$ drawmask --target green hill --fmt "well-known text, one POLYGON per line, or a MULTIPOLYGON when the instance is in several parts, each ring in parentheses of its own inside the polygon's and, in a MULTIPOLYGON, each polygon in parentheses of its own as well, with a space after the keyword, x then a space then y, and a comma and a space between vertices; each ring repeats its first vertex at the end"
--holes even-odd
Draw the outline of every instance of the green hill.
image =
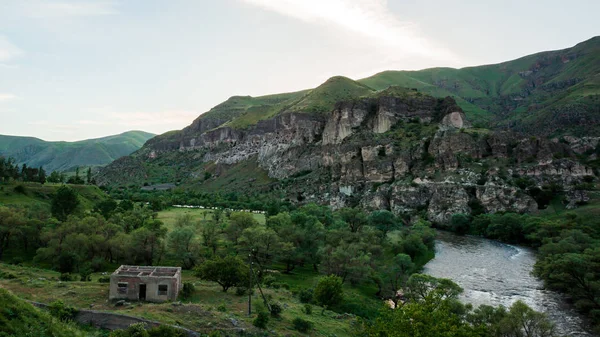
MULTIPOLYGON (((188 127, 183 130, 183 134, 198 134, 222 126, 243 129, 283 112, 328 113, 338 101, 354 99, 363 96, 371 96, 392 86, 417 89, 421 92, 440 98, 450 96, 454 98, 472 122, 488 127, 549 135, 567 134, 584 135, 600 132, 600 37, 594 37, 571 48, 555 51, 542 52, 502 63, 457 69, 451 68, 434 68, 415 71, 387 71, 356 81, 340 76, 331 78, 317 88, 294 92, 256 97, 246 96, 234 96, 200 116, 188 127)), ((156 138, 156 141, 171 140, 177 142, 181 135, 176 132, 156 138)))
POLYGON ((0 155, 7 157, 12 157, 20 164, 26 164, 31 167, 38 167, 42 166, 49 172, 57 170, 64 171, 71 169, 77 166, 96 166, 105 165, 120 157, 130 154, 143 146, 146 141, 155 135, 140 131, 131 131, 117 135, 74 142, 50 142, 31 137, 8 136, 0 135, 0 155))
POLYGON ((81 330, 72 323, 64 323, 53 317, 48 313, 34 307, 30 304, 15 296, 5 289, 0 288, 0 336, 27 336, 48 337, 55 336, 68 337, 89 336, 91 335, 81 330))
POLYGON ((453 96, 464 111, 469 119, 476 122, 492 122, 496 128, 509 128, 521 131, 550 134, 571 133, 581 135, 597 133, 600 122, 600 37, 595 37, 570 48, 556 51, 542 52, 499 64, 470 67, 460 69, 446 68, 435 68, 416 71, 386 71, 358 81, 379 91, 393 85, 413 88, 436 97, 453 96))

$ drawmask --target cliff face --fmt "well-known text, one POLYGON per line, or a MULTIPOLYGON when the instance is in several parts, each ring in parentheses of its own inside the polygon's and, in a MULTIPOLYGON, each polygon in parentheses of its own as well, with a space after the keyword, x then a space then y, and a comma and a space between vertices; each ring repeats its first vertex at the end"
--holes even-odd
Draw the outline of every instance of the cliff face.
MULTIPOLYGON (((452 98, 438 99, 417 93, 401 96, 383 95, 337 103, 328 115, 298 112, 285 112, 245 129, 235 129, 225 125, 213 127, 198 120, 181 132, 152 140, 136 155, 142 165, 176 153, 187 162, 213 163, 219 165, 232 165, 256 158, 259 167, 281 182, 271 187, 298 201, 326 203, 336 207, 359 205, 368 209, 389 209, 397 213, 418 213, 438 223, 446 223, 454 213, 491 212, 535 212, 540 205, 539 192, 548 184, 567 191, 578 191, 583 180, 595 179, 595 172, 580 159, 583 154, 597 151, 600 139, 568 137, 557 139, 538 138, 509 132, 495 132, 485 129, 473 129, 462 111, 452 98), (291 179, 293 183, 283 184, 291 179)), ((104 170, 96 179, 106 185, 125 168, 117 162, 104 170)), ((129 169, 130 174, 148 174, 145 169, 129 169)), ((134 165, 134 160, 123 160, 128 166, 134 165)), ((190 181, 199 172, 189 172, 190 181)))

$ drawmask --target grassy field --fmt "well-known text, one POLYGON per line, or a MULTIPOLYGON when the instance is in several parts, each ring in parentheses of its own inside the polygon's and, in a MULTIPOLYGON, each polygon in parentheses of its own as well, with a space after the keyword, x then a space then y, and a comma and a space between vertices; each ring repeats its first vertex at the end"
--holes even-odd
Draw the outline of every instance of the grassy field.
MULTIPOLYGON (((190 215, 193 221, 201 224, 202 221, 213 220, 213 215, 214 211, 209 209, 197 209, 179 208, 171 207, 167 209, 159 212, 157 219, 163 221, 165 227, 169 229, 169 231, 173 229, 178 218, 186 215, 190 215)), ((253 216, 259 223, 264 225, 266 221, 265 214, 254 214, 253 212, 253 216)))
MULTIPOLYGON (((247 315, 247 296, 237 296, 234 289, 224 294, 220 286, 211 282, 200 281, 189 271, 183 272, 183 281, 194 283, 196 290, 191 298, 178 305, 171 303, 154 304, 150 303, 136 303, 123 307, 115 307, 108 299, 109 284, 97 282, 103 274, 92 274, 92 282, 62 282, 58 280, 59 273, 47 270, 0 264, 0 287, 7 289, 24 299, 47 303, 60 299, 69 305, 80 308, 117 312, 181 326, 201 332, 209 332, 216 328, 226 331, 237 326, 253 331, 257 330, 250 323, 256 317, 254 308, 252 317, 247 315)), ((300 303, 290 290, 280 289, 263 289, 265 295, 282 304, 285 308, 280 318, 271 318, 267 329, 274 330, 280 335, 298 335, 291 323, 294 318, 299 317, 313 322, 315 329, 308 335, 315 336, 351 336, 354 317, 327 311, 322 316, 320 308, 315 307, 312 314, 308 315, 303 312, 304 304, 300 303)), ((292 287, 301 286, 305 283, 313 283, 318 275, 313 275, 294 283, 292 287)), ((252 299, 254 304, 262 302, 259 292, 255 291, 252 299)), ((280 281, 292 281, 287 276, 279 275, 280 281)))

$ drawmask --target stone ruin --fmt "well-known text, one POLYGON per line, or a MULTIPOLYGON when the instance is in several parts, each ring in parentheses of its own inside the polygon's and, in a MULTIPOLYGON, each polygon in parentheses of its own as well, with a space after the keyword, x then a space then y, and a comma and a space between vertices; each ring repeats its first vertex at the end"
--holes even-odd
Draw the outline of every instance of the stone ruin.
POLYGON ((177 299, 178 294, 182 287, 181 276, 181 267, 133 266, 121 265, 110 277, 110 285, 109 300, 130 300, 156 302, 173 301, 177 299))

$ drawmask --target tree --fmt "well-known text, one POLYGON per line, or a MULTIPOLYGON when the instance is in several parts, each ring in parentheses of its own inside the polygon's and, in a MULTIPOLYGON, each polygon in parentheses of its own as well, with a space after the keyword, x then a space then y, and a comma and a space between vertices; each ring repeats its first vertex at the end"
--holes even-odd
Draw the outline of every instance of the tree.
POLYGON ((344 296, 343 291, 342 279, 334 275, 331 275, 320 278, 315 288, 314 293, 314 298, 318 305, 323 307, 322 315, 326 309, 339 304, 343 301, 344 296))
POLYGON ((257 262, 261 274, 268 264, 270 264, 282 246, 279 238, 276 232, 269 228, 262 226, 254 226, 245 229, 242 233, 239 240, 239 246, 244 253, 248 253, 252 255, 253 261, 257 262))
POLYGON ((55 171, 52 171, 50 175, 48 176, 47 181, 51 183, 63 183, 62 178, 59 172, 55 171))
POLYGON ((86 183, 88 184, 92 184, 92 172, 91 167, 88 167, 88 169, 86 175, 86 183))
POLYGON ((51 211, 53 216, 62 221, 66 220, 69 215, 73 213, 79 204, 78 193, 69 186, 62 186, 58 188, 55 196, 53 198, 51 204, 51 211))
POLYGON ((451 230, 459 235, 464 235, 469 231, 470 223, 470 218, 467 214, 458 213, 452 215, 450 223, 451 230))
POLYGON ((38 170, 38 179, 37 179, 39 183, 44 184, 46 181, 46 173, 42 166, 40 166, 38 170))
POLYGON ((109 219, 116 209, 117 207, 117 203, 114 199, 110 198, 105 200, 104 200, 96 204, 94 211, 95 211, 103 215, 105 219, 109 219))
POLYGON ((86 183, 84 181, 80 176, 79 174, 80 170, 77 166, 75 176, 71 176, 68 180, 67 183, 72 184, 82 184, 86 183))
POLYGON ((361 210, 357 208, 343 208, 338 211, 338 213, 343 220, 347 225, 351 232, 358 232, 367 222, 367 217, 365 213, 361 210))
POLYGON ((131 232, 132 240, 132 251, 135 255, 137 260, 141 260, 147 265, 153 265, 154 261, 160 261, 161 258, 164 251, 164 245, 163 238, 166 236, 167 230, 163 225, 162 221, 158 220, 150 220, 145 222, 143 226, 131 232))
POLYGON ((370 225, 376 228, 381 231, 384 237, 385 237, 387 233, 400 227, 400 223, 396 217, 392 212, 385 210, 380 210, 372 212, 369 216, 368 221, 370 225))
POLYGON ((241 212, 233 212, 229 219, 229 225, 225 228, 225 233, 228 239, 235 245, 237 245, 243 231, 247 228, 253 227, 258 225, 258 221, 254 219, 253 215, 251 213, 241 212))
POLYGON ((0 205, 0 259, 1 261, 4 251, 8 248, 11 237, 21 234, 22 227, 26 222, 23 214, 15 209, 11 209, 0 205))
POLYGON ((451 280, 442 278, 435 278, 435 277, 423 274, 412 274, 408 280, 405 287, 405 294, 410 301, 422 301, 430 299, 437 299, 439 302, 447 299, 456 300, 463 289, 451 280))
POLYGON ((549 337, 556 336, 556 329, 554 324, 550 321, 548 319, 545 314, 535 311, 519 300, 511 306, 506 317, 499 322, 499 329, 502 335, 502 336, 515 337, 549 337))
POLYGON ((408 276, 410 271, 414 268, 414 264, 409 256, 405 254, 398 254, 393 258, 393 263, 388 266, 384 266, 383 279, 387 287, 390 297, 393 301, 396 307, 398 304, 398 300, 397 293, 401 288, 408 276))
POLYGON ((248 281, 249 269, 244 262, 238 257, 228 256, 224 258, 216 257, 217 258, 205 262, 196 269, 196 276, 202 279, 215 282, 222 286, 223 292, 227 292, 228 289, 235 286, 248 286, 248 281))
POLYGON ((211 221, 206 223, 203 227, 201 231, 202 240, 202 244, 211 251, 213 255, 216 254, 219 244, 219 224, 213 221, 211 221))
POLYGON ((180 262, 183 268, 188 269, 194 267, 197 262, 198 254, 197 244, 194 242, 195 232, 190 226, 185 227, 179 227, 170 232, 168 238, 168 246, 169 255, 180 262))
POLYGON ((369 254, 362 250, 359 244, 343 242, 337 246, 327 245, 321 250, 321 265, 323 273, 337 275, 343 283, 347 280, 354 284, 359 282, 370 274, 371 270, 370 263, 371 259, 369 254))

